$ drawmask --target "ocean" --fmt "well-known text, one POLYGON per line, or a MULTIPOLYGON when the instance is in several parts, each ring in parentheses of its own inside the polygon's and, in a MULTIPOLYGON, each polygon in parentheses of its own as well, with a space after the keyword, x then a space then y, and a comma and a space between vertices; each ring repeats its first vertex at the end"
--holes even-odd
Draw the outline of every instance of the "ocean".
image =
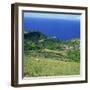
POLYGON ((61 40, 67 40, 75 38, 80 38, 80 20, 73 20, 65 19, 67 20, 63 19, 56 19, 42 18, 33 18, 25 17, 23 18, 23 22, 24 26, 23 24, 24 31, 28 32, 31 31, 39 31, 46 35, 46 36, 50 37, 54 37, 61 40))

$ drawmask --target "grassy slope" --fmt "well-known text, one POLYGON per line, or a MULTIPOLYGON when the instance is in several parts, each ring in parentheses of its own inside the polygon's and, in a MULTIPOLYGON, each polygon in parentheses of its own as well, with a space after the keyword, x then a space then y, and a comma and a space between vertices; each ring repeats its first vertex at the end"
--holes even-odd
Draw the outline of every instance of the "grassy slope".
POLYGON ((76 62, 66 62, 57 60, 53 60, 48 58, 44 58, 40 57, 38 58, 30 56, 25 56, 24 67, 24 73, 26 77, 30 77, 45 76, 53 76, 56 75, 56 76, 60 75, 58 76, 62 75, 60 76, 65 75, 79 75, 80 73, 80 63, 76 62))
POLYGON ((80 74, 80 62, 79 64, 80 58, 80 51, 79 47, 80 41, 79 39, 74 39, 67 41, 62 41, 55 39, 49 37, 49 38, 40 32, 36 31, 32 31, 34 32, 25 33, 24 36, 24 55, 25 53, 24 60, 24 75, 28 77, 46 76, 50 76, 67 75, 76 75, 80 74))

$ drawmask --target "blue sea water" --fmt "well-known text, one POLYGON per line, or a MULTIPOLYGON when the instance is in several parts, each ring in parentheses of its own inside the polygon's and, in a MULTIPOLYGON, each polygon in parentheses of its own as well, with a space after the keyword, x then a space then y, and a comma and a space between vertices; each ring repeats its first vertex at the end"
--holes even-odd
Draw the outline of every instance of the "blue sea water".
POLYGON ((68 40, 74 38, 80 38, 80 20, 73 20, 65 19, 67 20, 63 19, 56 19, 42 18, 24 17, 23 22, 24 26, 24 30, 27 31, 39 31, 48 36, 49 37, 56 37, 57 39, 64 40, 68 40))

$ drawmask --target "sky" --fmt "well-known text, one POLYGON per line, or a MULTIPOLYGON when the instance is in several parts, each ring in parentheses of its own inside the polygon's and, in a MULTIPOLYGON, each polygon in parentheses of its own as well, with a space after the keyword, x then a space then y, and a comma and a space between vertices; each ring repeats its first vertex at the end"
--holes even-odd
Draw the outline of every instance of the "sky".
POLYGON ((48 36, 49 37, 56 37, 58 39, 62 40, 66 40, 76 38, 80 38, 80 15, 70 14, 64 14, 60 13, 60 14, 49 13, 45 13, 31 12, 24 12, 23 18, 23 22, 24 26, 23 24, 24 28, 24 31, 39 31, 48 36))

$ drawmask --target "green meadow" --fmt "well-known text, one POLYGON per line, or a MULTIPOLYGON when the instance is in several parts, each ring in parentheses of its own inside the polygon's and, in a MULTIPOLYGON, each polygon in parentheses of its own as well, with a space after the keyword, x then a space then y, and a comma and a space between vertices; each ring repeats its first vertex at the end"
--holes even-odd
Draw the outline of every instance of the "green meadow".
POLYGON ((80 63, 76 62, 68 62, 56 60, 54 60, 46 58, 37 58, 29 56, 27 56, 26 58, 25 56, 24 67, 25 67, 24 70, 25 71, 24 74, 26 77, 31 77, 46 76, 56 76, 61 75, 59 76, 66 75, 79 75, 80 73, 80 63))
POLYGON ((80 75, 80 51, 79 47, 80 41, 79 39, 73 39, 66 41, 59 40, 52 38, 48 37, 41 33, 36 31, 37 32, 33 31, 35 32, 30 32, 24 33, 24 76, 27 77, 32 77, 49 76, 57 76, 74 75, 80 75))

